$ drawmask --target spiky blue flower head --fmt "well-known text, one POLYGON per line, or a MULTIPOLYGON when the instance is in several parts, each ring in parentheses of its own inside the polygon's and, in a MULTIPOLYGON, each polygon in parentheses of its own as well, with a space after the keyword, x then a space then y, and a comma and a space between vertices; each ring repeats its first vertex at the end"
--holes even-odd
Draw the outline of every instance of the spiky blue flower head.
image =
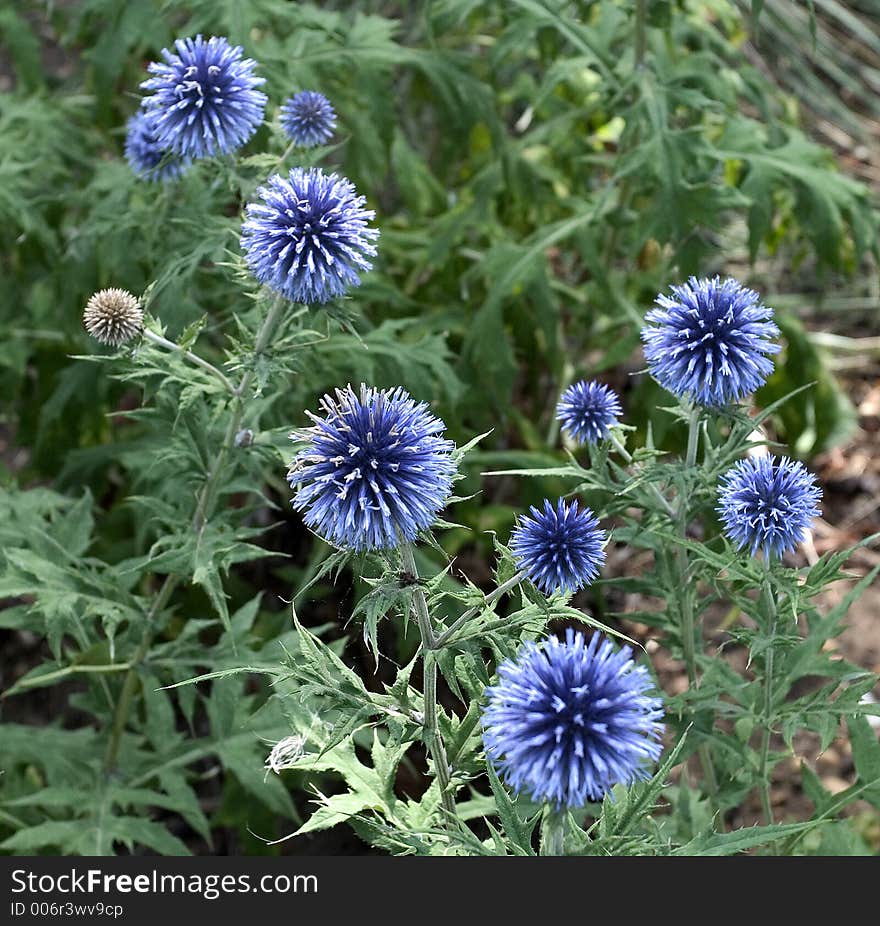
POLYGON ((761 550, 767 555, 780 557, 803 541, 812 520, 820 514, 818 504, 822 496, 814 477, 801 462, 784 457, 776 459, 769 455, 744 458, 722 475, 717 507, 726 535, 741 549, 748 547, 752 555, 761 550))
POLYGON ((517 565, 540 590, 548 595, 557 590, 570 593, 592 584, 606 558, 603 548, 606 536, 588 507, 580 508, 577 500, 568 504, 560 498, 555 507, 546 499, 543 510, 530 506, 531 516, 522 514, 511 536, 510 547, 517 565))
POLYGON ((287 478, 296 491, 292 507, 304 513, 305 523, 338 547, 358 551, 397 547, 402 541, 412 541, 419 531, 429 528, 447 500, 456 471, 453 442, 442 437, 446 425, 431 413, 425 403, 417 403, 401 388, 381 390, 361 385, 359 392, 349 386, 321 399, 322 417, 308 413, 315 425, 291 436, 309 443, 294 458, 287 478))
POLYGON ((252 74, 257 62, 243 56, 242 46, 231 46, 225 37, 210 37, 206 40, 200 34, 195 38, 177 39, 173 50, 162 49, 163 62, 151 62, 147 69, 153 76, 140 84, 143 89, 151 92, 143 101, 144 107, 153 115, 159 145, 186 157, 199 158, 232 152, 249 140, 262 122, 267 98, 258 88, 265 80, 252 74))
POLYGON ((360 284, 359 272, 371 270, 370 258, 376 254, 374 243, 380 232, 366 223, 375 216, 375 212, 364 208, 365 200, 348 180, 333 173, 328 175, 318 168, 297 168, 290 169, 288 177, 273 175, 257 192, 262 201, 248 204, 242 230, 241 244, 247 262, 257 279, 292 301, 306 304, 325 303, 343 295, 349 288, 360 284))
POLYGON ((561 421, 563 430, 579 443, 596 443, 604 439, 623 411, 615 392, 607 386, 593 381, 580 381, 565 389, 557 406, 557 419, 561 421))
POLYGON ((336 114, 330 102, 323 94, 313 91, 302 91, 285 101, 281 108, 281 124, 288 137, 300 147, 312 147, 326 143, 332 137, 336 122, 336 114))
POLYGON ((140 109, 128 122, 125 149, 126 158, 134 173, 143 180, 154 182, 168 182, 178 179, 190 165, 190 160, 164 149, 160 146, 150 115, 140 109))
POLYGON ((497 683, 487 689, 488 703, 482 714, 483 740, 487 756, 514 792, 526 792, 535 802, 551 802, 558 807, 579 808, 589 801, 599 801, 616 784, 627 784, 649 777, 648 767, 660 757, 663 710, 646 667, 634 664, 629 647, 618 649, 596 632, 586 644, 583 635, 568 627, 564 643, 552 636, 541 644, 526 643, 514 659, 499 666, 497 683))
POLYGON ((685 398, 705 407, 718 407, 741 399, 761 386, 774 368, 770 357, 781 349, 772 341, 780 332, 772 320, 773 310, 762 304, 759 295, 733 279, 691 277, 687 284, 671 287, 671 296, 658 295, 655 306, 646 316, 647 324, 641 334, 650 371, 659 384, 680 398, 685 398))

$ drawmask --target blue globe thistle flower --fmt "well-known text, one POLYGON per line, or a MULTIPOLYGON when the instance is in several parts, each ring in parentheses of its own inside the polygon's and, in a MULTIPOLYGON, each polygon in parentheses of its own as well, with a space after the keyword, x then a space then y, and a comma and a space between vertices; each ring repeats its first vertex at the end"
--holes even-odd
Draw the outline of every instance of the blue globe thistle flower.
POLYGON ((589 585, 598 575, 605 558, 603 547, 606 536, 588 507, 580 508, 576 501, 567 505, 563 499, 559 499, 555 509, 549 500, 545 500, 543 512, 531 505, 531 516, 521 516, 511 536, 510 546, 518 566, 541 591, 548 595, 557 590, 573 592, 589 585))
POLYGON ((686 398, 706 407, 718 407, 740 399, 760 387, 772 371, 774 362, 768 357, 781 349, 771 341, 780 331, 772 321, 773 311, 761 303, 759 295, 731 278, 698 279, 692 276, 685 285, 671 287, 672 296, 658 295, 655 308, 648 312, 641 335, 651 374, 662 386, 680 398, 686 398))
POLYGON ((452 455, 454 443, 441 437, 446 425, 430 413, 425 403, 417 403, 402 389, 380 390, 362 385, 358 393, 350 386, 336 392, 335 398, 326 394, 321 402, 324 418, 308 413, 315 425, 292 436, 310 443, 294 457, 288 477, 292 487, 297 488, 292 507, 304 513, 305 523, 334 545, 357 551, 397 547, 402 541, 412 541, 419 531, 429 528, 447 500, 456 470, 452 455))
POLYGON ((166 182, 178 179, 190 165, 190 160, 164 149, 160 145, 150 116, 140 109, 128 122, 125 149, 126 158, 134 173, 142 179, 153 182, 166 182))
POLYGON ((784 457, 778 459, 766 455, 745 458, 722 475, 717 508, 727 537, 741 549, 748 547, 753 556, 760 548, 766 555, 780 557, 803 541, 812 520, 820 514, 818 505, 822 492, 815 483, 815 478, 800 462, 784 457))
POLYGON ((285 101, 281 108, 281 124, 288 137, 300 147, 312 147, 326 143, 332 137, 336 122, 336 114, 329 100, 323 94, 313 91, 302 91, 285 101))
POLYGON ((596 443, 606 437, 610 428, 617 422, 617 418, 622 414, 622 408, 615 392, 607 386, 596 382, 580 381, 568 387, 563 393, 557 406, 557 419, 561 421, 563 430, 579 443, 596 443))
POLYGON ((514 658, 499 666, 497 684, 487 689, 488 701, 482 716, 483 740, 488 758, 515 793, 526 792, 535 801, 553 802, 557 807, 579 808, 589 801, 599 801, 616 784, 627 784, 649 777, 648 766, 661 755, 662 701, 653 692, 653 683, 646 668, 633 663, 630 647, 616 649, 597 632, 586 645, 582 634, 568 627, 564 643, 553 636, 540 645, 527 642, 514 658))
POLYGON ((343 295, 349 288, 360 284, 359 272, 370 270, 372 265, 368 258, 377 254, 373 241, 379 236, 379 231, 366 225, 376 214, 364 208, 365 200, 348 180, 335 174, 326 174, 319 168, 292 168, 287 178, 275 174, 257 192, 263 202, 247 204, 241 240, 247 262, 257 279, 292 301, 306 304, 325 303, 343 295))
POLYGON ((152 93, 143 100, 144 108, 152 114, 159 145, 186 157, 199 158, 229 153, 243 145, 256 131, 263 119, 267 96, 257 89, 265 80, 252 74, 256 61, 242 57, 243 49, 239 46, 231 46, 225 37, 211 37, 206 41, 199 35, 194 39, 180 39, 175 42, 176 53, 164 48, 162 52, 163 62, 151 62, 147 69, 153 76, 140 84, 143 89, 152 93))

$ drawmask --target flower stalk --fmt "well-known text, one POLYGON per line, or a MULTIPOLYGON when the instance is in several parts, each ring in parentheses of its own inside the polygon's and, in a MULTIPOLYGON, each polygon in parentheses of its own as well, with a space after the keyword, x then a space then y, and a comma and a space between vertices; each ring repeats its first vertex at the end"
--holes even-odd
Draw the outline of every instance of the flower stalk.
MULTIPOLYGON (((418 583, 413 588, 413 607, 422 643, 424 712, 423 735, 432 759, 443 808, 450 817, 455 816, 456 811, 454 799, 450 789, 451 781, 449 764, 438 722, 436 639, 424 591, 418 583)), ((414 577, 419 577, 412 546, 405 542, 401 547, 402 566, 414 577)))
POLYGON ((479 606, 471 607, 462 614, 445 630, 436 638, 434 649, 443 649, 454 637, 457 632, 470 620, 479 613, 522 582, 526 577, 526 570, 519 570, 515 574, 493 590, 485 595, 483 603, 479 606))
MULTIPOLYGON (((678 598, 682 647, 689 688, 694 688, 698 685, 695 614, 694 613, 694 593, 690 581, 690 569, 687 551, 683 543, 678 543, 676 551, 676 560, 680 586, 678 598)), ((701 419, 701 408, 695 405, 690 408, 688 423, 688 434, 684 468, 689 472, 696 466, 699 446, 699 431, 701 419)), ((717 792, 717 781, 711 756, 708 747, 704 744, 697 749, 703 774, 709 793, 713 798, 717 792)), ((682 541, 686 539, 688 515, 687 495, 683 493, 677 500, 677 527, 682 541)))
POLYGON ((221 382, 228 393, 234 396, 238 394, 236 388, 223 372, 208 361, 189 350, 149 329, 144 329, 143 337, 156 345, 172 352, 178 353, 192 363, 207 371, 221 382))
POLYGON ((759 756, 759 771, 761 790, 761 803, 766 825, 774 824, 770 792, 769 760, 773 704, 774 640, 776 632, 777 614, 776 602, 771 587, 771 562, 769 554, 765 552, 763 559, 764 573, 761 590, 763 610, 768 629, 768 640, 765 658, 764 675, 763 726, 759 756))
MULTIPOLYGON (((156 620, 181 580, 180 576, 169 574, 165 578, 145 618, 140 642, 125 677, 119 699, 114 710, 110 735, 103 763, 104 773, 108 774, 115 769, 122 737, 127 724, 137 684, 139 667, 148 653, 153 639, 156 620)), ((200 491, 190 528, 200 535, 210 516, 225 463, 241 425, 245 409, 244 396, 253 378, 253 372, 250 368, 244 372, 238 385, 234 390, 233 410, 219 451, 200 491)), ((278 326, 284 301, 277 297, 272 302, 257 334, 254 350, 255 358, 264 351, 278 326)))
MULTIPOLYGON (((653 483, 649 483, 648 486, 654 498, 662 510, 671 518, 676 518, 676 511, 670 502, 653 483)), ((626 448, 616 433, 612 430, 608 435, 609 440, 627 464, 631 465, 633 462, 633 456, 626 448)))
POLYGON ((542 819, 541 842, 540 852, 541 856, 556 857, 565 856, 566 816, 565 811, 557 809, 551 805, 545 805, 542 819))

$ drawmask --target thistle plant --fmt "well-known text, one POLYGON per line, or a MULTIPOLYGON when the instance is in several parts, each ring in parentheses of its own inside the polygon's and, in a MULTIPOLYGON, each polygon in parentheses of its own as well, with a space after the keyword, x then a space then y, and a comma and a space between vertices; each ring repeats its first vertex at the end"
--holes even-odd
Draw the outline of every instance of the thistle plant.
POLYGON ((562 426, 562 431, 578 443, 596 443, 606 438, 622 413, 619 397, 608 386, 595 382, 580 381, 567 388, 563 393, 557 406, 556 415, 562 426))
POLYGON ((287 178, 275 174, 257 191, 262 202, 248 204, 241 242, 248 263, 258 280, 292 301, 308 304, 322 304, 338 298, 350 288, 360 284, 360 273, 372 269, 371 259, 376 253, 375 240, 379 235, 378 230, 367 225, 376 213, 364 208, 365 198, 358 195, 350 182, 335 174, 326 174, 320 169, 292 168, 287 178))
POLYGON ((357 392, 350 387, 336 392, 336 397, 325 396, 322 402, 323 419, 313 415, 314 428, 293 434, 308 443, 294 458, 287 478, 297 490, 292 505, 303 512, 305 522, 331 543, 355 551, 393 548, 416 539, 417 534, 430 528, 448 497, 455 471, 452 442, 440 436, 445 430, 444 423, 429 413, 424 403, 418 404, 401 389, 381 391, 362 385, 357 392))
POLYGON ((658 295, 656 305, 646 316, 647 324, 642 330, 646 359, 652 374, 662 386, 680 398, 689 399, 697 405, 710 408, 723 406, 743 398, 761 386, 773 368, 771 356, 781 349, 772 339, 780 332, 772 320, 772 311, 761 303, 758 294, 732 279, 691 278, 688 283, 671 287, 671 296, 658 295))
POLYGON ((308 148, 327 143, 332 138, 336 123, 336 115, 331 103, 326 97, 316 91, 301 91, 285 101, 280 110, 282 127, 293 143, 301 147, 308 148))
POLYGON ((579 809, 591 801, 600 801, 618 784, 627 785, 648 777, 661 752, 662 702, 651 690, 654 686, 645 666, 635 666, 628 646, 617 650, 597 632, 586 644, 583 635, 568 627, 564 643, 552 636, 542 645, 527 643, 514 658, 498 666, 499 682, 487 690, 487 705, 481 720, 487 757, 499 767, 505 780, 516 792, 527 791, 533 800, 554 805, 557 813, 563 808, 579 809))
POLYGON ((777 461, 768 455, 743 459, 722 476, 717 509, 722 521, 726 535, 741 549, 748 549, 753 556, 760 551, 768 559, 793 551, 801 543, 814 519, 820 514, 817 504, 821 495, 814 478, 800 462, 784 457, 777 461))
POLYGON ((267 96, 257 88, 264 83, 264 78, 254 75, 255 61, 244 57, 241 46, 232 46, 225 37, 210 36, 207 40, 199 36, 175 41, 174 51, 163 49, 161 62, 153 62, 147 67, 152 76, 140 85, 148 92, 143 101, 144 110, 150 115, 152 128, 160 147, 183 157, 202 158, 233 152, 248 140, 262 123, 267 96))
POLYGON ((138 299, 133 294, 118 288, 108 288, 93 294, 86 305, 83 314, 83 324, 87 332, 99 342, 114 347, 118 347, 132 340, 141 333, 143 326, 143 313, 138 299))
POLYGON ((168 182, 178 180, 189 166, 191 161, 162 146, 153 124, 153 116, 141 109, 132 116, 128 123, 125 145, 125 154, 132 171, 142 179, 152 182, 168 182))
POLYGON ((605 558, 603 547, 605 536, 589 508, 580 509, 576 502, 568 504, 561 498, 554 507, 549 500, 545 500, 543 510, 531 507, 531 514, 522 516, 510 539, 510 548, 518 566, 531 581, 547 595, 559 590, 572 593, 593 583, 605 558))
MULTIPOLYGON (((712 245, 722 217, 741 212, 753 257, 766 242, 812 249, 818 267, 839 270, 877 246, 864 196, 827 168, 825 153, 789 124, 755 124, 761 74, 728 85, 743 57, 720 23, 670 8, 667 35, 642 2, 626 10, 597 3, 586 20, 525 5, 512 19, 479 2, 458 18, 443 7, 404 30, 384 16, 282 4, 237 47, 238 21, 212 35, 160 36, 146 59, 88 77, 101 103, 83 119, 85 92, 64 102, 64 131, 39 133, 14 106, 2 113, 11 184, 29 183, 30 133, 39 138, 48 176, 26 190, 31 207, 13 223, 21 247, 7 268, 16 306, 59 308, 70 331, 62 354, 42 323, 14 329, 9 370, 50 355, 47 377, 32 376, 44 406, 17 423, 33 438, 34 486, 0 494, 2 628, 39 642, 40 661, 3 691, 10 700, 54 687, 73 710, 41 730, 4 720, 0 734, 0 845, 9 851, 82 854, 271 851, 341 825, 382 853, 432 855, 637 855, 823 852, 826 831, 856 851, 862 838, 847 814, 857 799, 877 807, 877 744, 868 722, 876 676, 827 652, 851 604, 879 573, 869 570, 837 606, 823 592, 842 578, 855 548, 819 554, 808 545, 822 497, 809 457, 836 428, 814 395, 840 396, 791 311, 715 268, 738 265, 712 245), (855 781, 832 795, 804 760, 799 783, 813 810, 793 821, 774 803, 773 775, 806 738, 820 750, 845 734, 855 781), (478 54, 489 35, 496 67, 517 69, 516 92, 501 94, 478 54), (714 66, 702 75, 682 50, 699 47, 714 66), (66 172, 50 173, 69 139, 76 143, 66 172), (809 364, 815 388, 797 382, 798 364, 809 364), (520 53, 526 25, 542 42, 520 53)), ((221 8, 173 21, 226 23, 221 8)))

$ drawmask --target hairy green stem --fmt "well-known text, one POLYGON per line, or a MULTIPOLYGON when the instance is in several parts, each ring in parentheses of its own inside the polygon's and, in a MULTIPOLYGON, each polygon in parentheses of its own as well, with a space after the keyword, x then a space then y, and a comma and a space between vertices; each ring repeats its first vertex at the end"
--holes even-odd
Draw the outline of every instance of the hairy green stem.
MULTIPOLYGON (((145 618, 140 642, 126 674, 113 716, 110 736, 103 763, 104 773, 109 773, 115 768, 123 734, 126 727, 138 680, 138 668, 148 653, 153 639, 155 620, 180 582, 180 576, 169 574, 165 578, 145 618)), ((253 377, 253 370, 247 370, 242 376, 238 386, 231 389, 234 396, 233 409, 221 447, 200 490, 191 524, 192 530, 200 534, 208 520, 216 494, 220 476, 241 424, 245 409, 244 397, 253 377)), ((277 297, 272 303, 257 335, 254 350, 254 358, 264 351, 276 329, 284 302, 277 297)))
POLYGON ((115 768, 120 746, 138 681, 138 668, 147 654, 151 645, 154 620, 167 603, 179 580, 175 575, 168 575, 163 582, 145 618, 141 639, 137 649, 129 664, 129 668, 124 679, 122 689, 113 715, 110 738, 105 753, 103 765, 105 773, 109 773, 115 768))
POLYGON ((144 338, 161 347, 170 351, 178 353, 194 364, 204 369, 219 380, 231 395, 236 395, 236 388, 221 370, 206 360, 189 350, 185 349, 180 345, 146 328, 143 333, 144 338))
MULTIPOLYGON (((694 608, 694 593, 689 580, 689 565, 687 551, 683 543, 677 545, 676 556, 677 570, 681 586, 678 600, 680 609, 680 629, 683 653, 689 688, 695 688, 698 684, 696 642, 696 632, 694 608)), ((701 411, 697 405, 690 410, 685 466, 689 472, 696 464, 698 452, 701 411)), ((706 744, 699 746, 698 753, 708 791, 713 798, 717 791, 717 782, 712 759, 706 744)), ((688 507, 686 494, 682 494, 677 501, 677 525, 679 534, 683 541, 686 537, 688 507)))
POLYGON ((526 575, 525 570, 520 570, 513 576, 500 585, 491 592, 487 593, 482 604, 468 609, 436 638, 434 649, 442 649, 467 622, 487 606, 505 594, 525 579, 526 575))
POLYGON ((701 413, 699 406, 695 406, 691 409, 688 426, 688 435, 685 464, 687 468, 691 468, 696 465, 699 437, 699 430, 701 413))
MULTIPOLYGON (((677 565, 682 587, 679 600, 682 643, 689 686, 693 687, 697 680, 695 641, 695 626, 692 594, 688 580, 689 567, 686 549, 683 544, 679 544, 676 551, 677 565)), ((690 412, 685 467, 689 472, 696 464, 698 446, 700 411, 698 407, 693 407, 690 412)), ((686 538, 688 508, 687 497, 684 493, 677 501, 677 510, 678 530, 682 539, 686 538)))
POLYGON ((559 810, 547 804, 543 811, 540 854, 544 856, 565 856, 566 815, 564 810, 559 810))
MULTIPOLYGON (((676 517, 676 512, 669 500, 664 497, 660 491, 653 483, 649 483, 649 487, 655 499, 666 514, 672 518, 676 517)), ((617 451, 624 459, 627 464, 632 464, 633 460, 633 456, 626 448, 616 433, 613 430, 608 433, 608 438, 617 451)))
MULTIPOLYGON (((254 374, 253 369, 249 369, 244 372, 238 385, 234 391, 233 411, 228 423, 221 447, 206 478, 193 519, 193 529, 200 534, 210 514, 219 486, 219 476, 222 472, 241 425, 245 409, 245 395, 251 384, 254 374)), ((285 303, 281 297, 276 297, 271 304, 256 338, 253 355, 254 359, 263 353, 276 329, 281 311, 285 303)))
POLYGON ((769 555, 765 553, 764 559, 765 573, 762 585, 762 595, 768 619, 769 638, 765 656, 763 718, 764 723, 759 758, 759 772, 761 784, 761 802, 766 824, 771 826, 774 822, 770 793, 769 759, 773 702, 774 638, 776 630, 777 610, 770 582, 770 562, 769 555))
MULTIPOLYGON (((426 597, 422 586, 417 584, 413 586, 413 607, 422 643, 424 712, 423 735, 432 759, 443 808, 449 818, 456 814, 455 802, 450 788, 451 782, 450 769, 438 722, 436 638, 430 616, 426 597)), ((402 564, 404 569, 417 579, 418 573, 412 546, 408 542, 401 545, 402 564)))

